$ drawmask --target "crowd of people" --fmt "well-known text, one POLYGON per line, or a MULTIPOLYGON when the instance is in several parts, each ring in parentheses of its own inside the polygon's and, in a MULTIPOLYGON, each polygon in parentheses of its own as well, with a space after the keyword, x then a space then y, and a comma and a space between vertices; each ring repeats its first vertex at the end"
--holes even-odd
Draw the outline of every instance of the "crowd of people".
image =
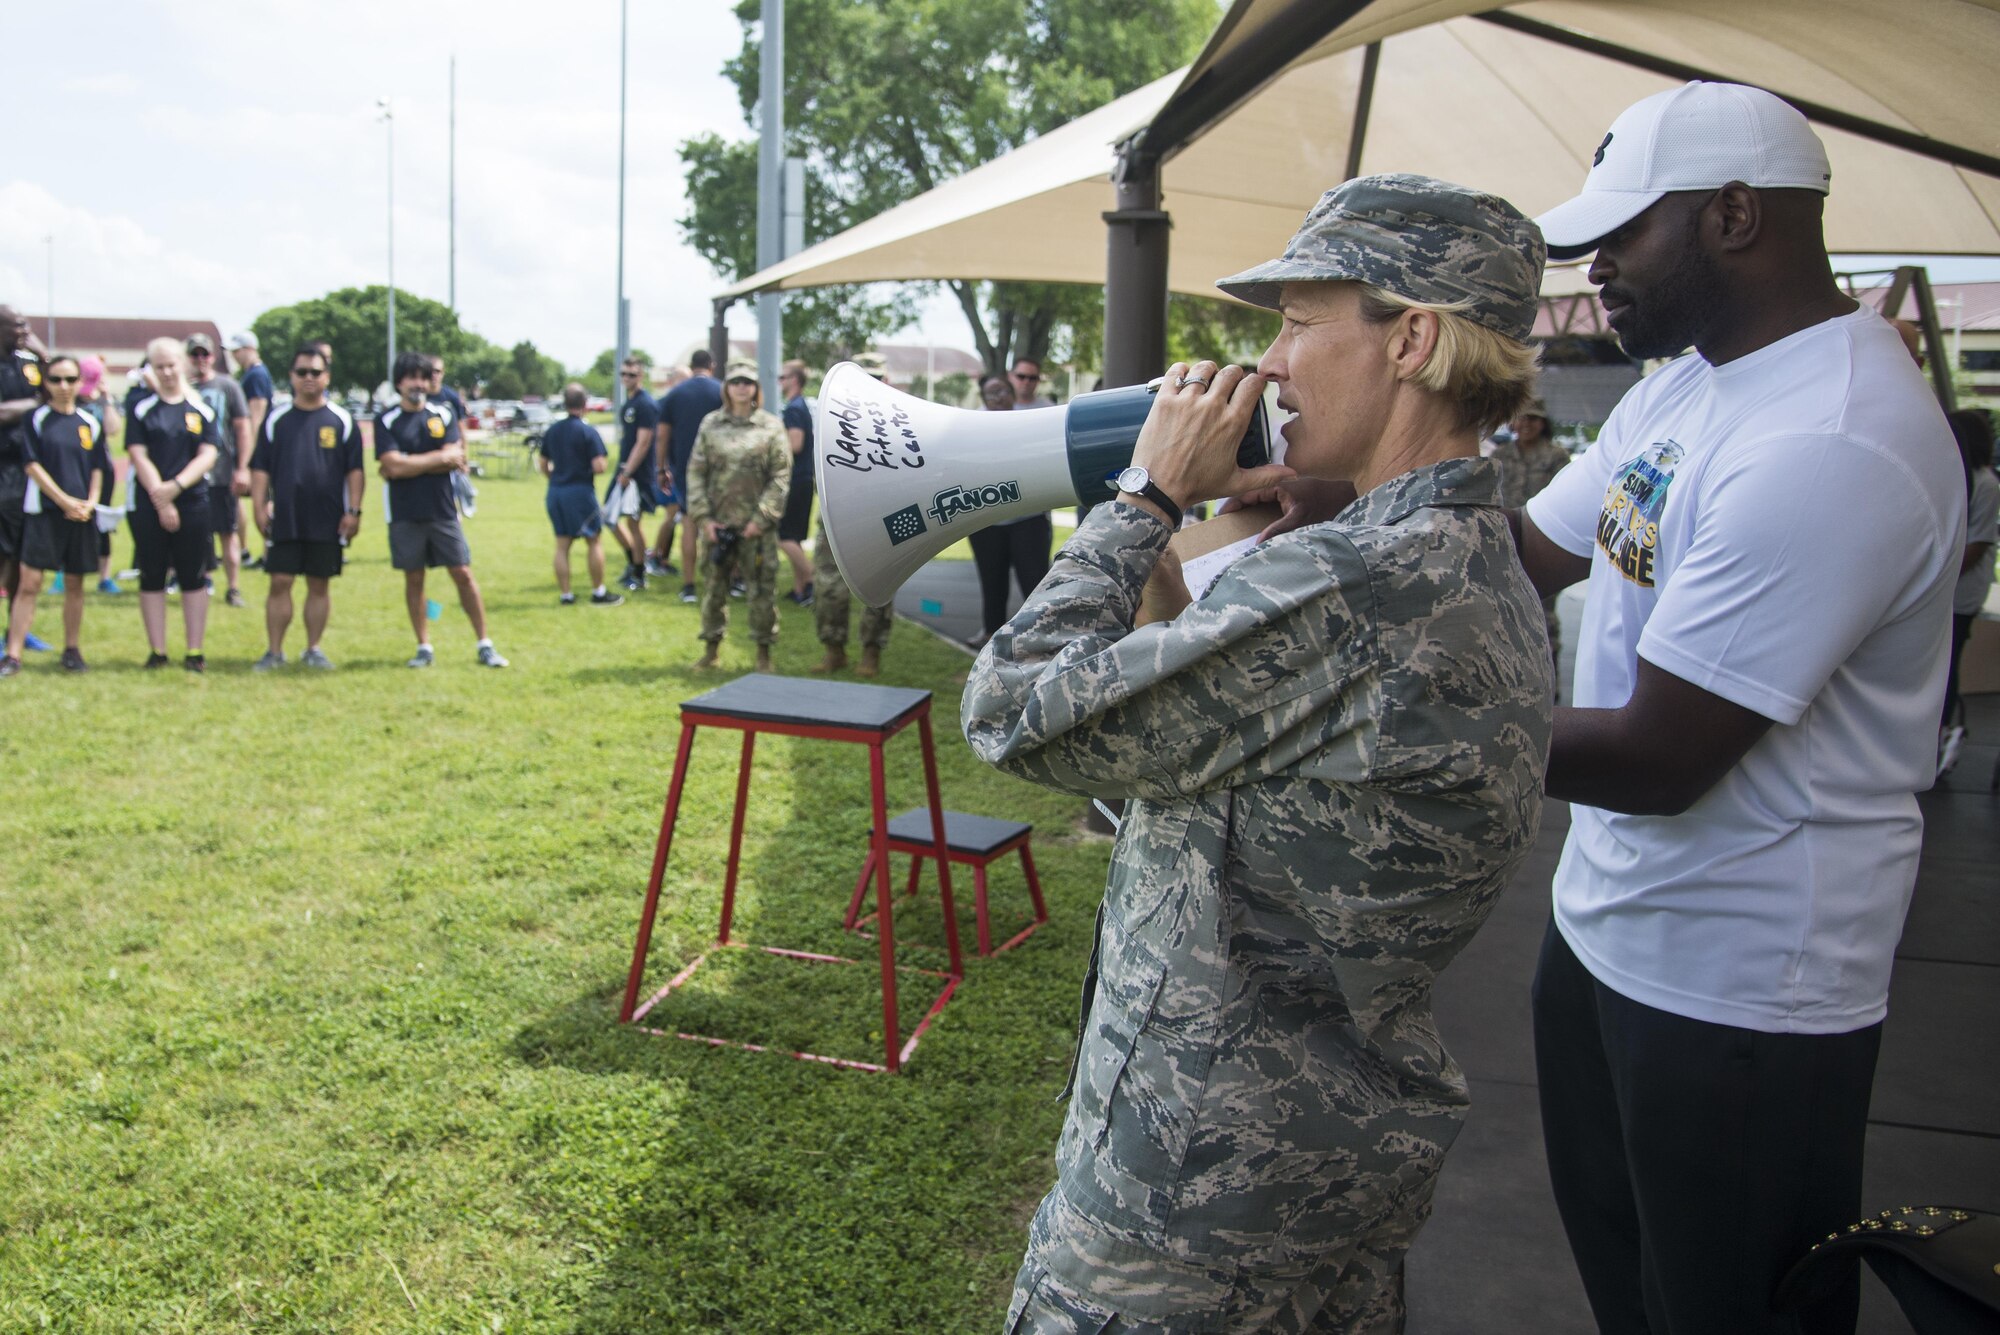
MULTIPOLYGON (((0 306, 0 589, 10 598, 0 677, 17 675, 27 650, 47 647, 30 634, 36 603, 50 576, 64 596, 62 670, 87 672, 81 639, 87 590, 113 597, 124 592, 111 570, 111 536, 129 527, 149 670, 169 666, 169 594, 179 594, 186 671, 205 672, 204 642, 216 574, 222 575, 227 606, 245 607, 239 576, 247 566, 267 572, 266 651, 252 666, 259 672, 284 667, 297 579, 306 580, 304 667, 332 668, 322 643, 331 611, 331 586, 362 523, 365 469, 362 434, 353 414, 329 394, 333 349, 322 340, 303 343, 290 356, 290 396, 279 398, 255 335, 244 331, 228 340, 240 376, 219 373, 215 343, 204 334, 153 339, 121 405, 114 402, 100 360, 43 348, 16 310, 0 306), (122 431, 127 464, 125 504, 118 506, 111 442, 122 431), (243 538, 251 526, 263 539, 263 554, 250 558, 243 538)), ((406 351, 391 367, 396 400, 375 417, 373 450, 382 480, 391 565, 401 572, 416 648, 407 665, 423 669, 435 662, 426 590, 428 569, 445 568, 474 631, 476 660, 491 669, 509 665, 492 642, 458 512, 468 495, 463 400, 443 384, 442 358, 406 351)))

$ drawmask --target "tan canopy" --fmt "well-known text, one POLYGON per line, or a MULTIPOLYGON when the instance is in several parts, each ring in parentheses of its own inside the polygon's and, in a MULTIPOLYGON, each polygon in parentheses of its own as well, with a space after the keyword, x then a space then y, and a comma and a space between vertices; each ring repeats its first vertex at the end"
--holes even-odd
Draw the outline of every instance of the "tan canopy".
MULTIPOLYGON (((1277 254, 1316 197, 1346 175, 1369 42, 1382 43, 1357 170, 1414 170, 1499 192, 1532 216, 1576 192, 1601 133, 1622 108, 1698 70, 1764 86, 1816 110, 1834 170, 1827 231, 1832 250, 1857 253, 2000 254, 2000 178, 1864 136, 1878 130, 1922 148, 1927 140, 1972 162, 2000 158, 1988 82, 2000 59, 2000 0, 1540 0, 1476 18, 1494 6, 1454 0, 1239 0, 1196 63, 731 287, 722 295, 850 282, 955 278, 1103 282, 1114 146, 1139 130, 1166 136, 1162 207, 1173 217, 1168 282, 1173 291, 1214 296, 1213 280, 1277 254), (1325 25, 1343 12, 1356 15, 1314 42, 1273 77, 1231 88, 1246 52, 1286 41, 1306 19, 1325 25), (1621 47, 1660 68, 1644 69, 1601 52, 1621 47), (1579 37, 1600 49, 1581 50, 1553 39, 1579 37)), ((1555 270, 1548 290, 1575 290, 1575 271, 1555 270)))

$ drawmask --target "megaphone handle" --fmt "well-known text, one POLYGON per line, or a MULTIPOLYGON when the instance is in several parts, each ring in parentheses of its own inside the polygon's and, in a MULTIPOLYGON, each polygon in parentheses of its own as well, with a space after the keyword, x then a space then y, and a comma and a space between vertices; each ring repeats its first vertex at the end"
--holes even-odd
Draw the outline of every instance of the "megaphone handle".
POLYGON ((1119 831, 1122 827, 1122 820, 1101 799, 1092 799, 1094 807, 1110 824, 1114 832, 1119 831))

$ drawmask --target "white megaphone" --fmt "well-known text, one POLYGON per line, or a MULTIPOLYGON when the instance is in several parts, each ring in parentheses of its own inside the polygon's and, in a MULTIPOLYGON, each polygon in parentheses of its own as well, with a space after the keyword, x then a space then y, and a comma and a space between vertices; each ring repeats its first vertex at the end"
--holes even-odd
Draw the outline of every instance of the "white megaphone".
MULTIPOLYGON (((1113 498, 1115 476, 1127 466, 1160 382, 1077 395, 1064 409, 990 412, 951 408, 895 390, 849 361, 830 368, 822 382, 815 421, 815 469, 823 529, 841 573, 857 596, 873 607, 888 604, 898 588, 936 553, 974 531, 1070 504, 1096 504, 1113 498)), ((1239 467, 1256 468, 1271 461, 1268 421, 1261 400, 1237 451, 1239 467)))

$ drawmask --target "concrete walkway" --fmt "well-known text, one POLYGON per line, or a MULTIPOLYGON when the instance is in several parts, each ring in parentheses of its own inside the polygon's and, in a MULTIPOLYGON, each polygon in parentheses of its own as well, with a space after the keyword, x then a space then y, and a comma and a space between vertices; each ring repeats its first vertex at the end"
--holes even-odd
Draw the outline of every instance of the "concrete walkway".
MULTIPOLYGON (((1528 990, 1547 917, 1550 883, 1569 820, 1565 804, 1549 803, 1537 847, 1479 934, 1439 982, 1436 1007, 1443 1037, 1473 1083, 1473 1111, 1446 1165, 1433 1218, 1409 1259, 1410 1335, 1589 1335, 1594 1329, 1547 1184, 1536 1095, 1528 990)), ((1864 1203, 1867 1210, 1938 1203, 2000 1212, 2000 801, 1987 791, 2000 749, 2000 696, 1969 701, 1969 740, 1956 771, 1922 799, 1927 837, 1916 890, 1898 955, 1872 1107, 1864 1203)), ((978 586, 971 562, 938 561, 926 567, 898 594, 897 611, 959 642, 979 629, 978 586)), ((1910 1327, 1870 1273, 1864 1279, 1862 1335, 1906 1335, 1910 1327)), ((1572 643, 1582 601, 1574 591, 1564 596, 1565 639, 1572 643)))

